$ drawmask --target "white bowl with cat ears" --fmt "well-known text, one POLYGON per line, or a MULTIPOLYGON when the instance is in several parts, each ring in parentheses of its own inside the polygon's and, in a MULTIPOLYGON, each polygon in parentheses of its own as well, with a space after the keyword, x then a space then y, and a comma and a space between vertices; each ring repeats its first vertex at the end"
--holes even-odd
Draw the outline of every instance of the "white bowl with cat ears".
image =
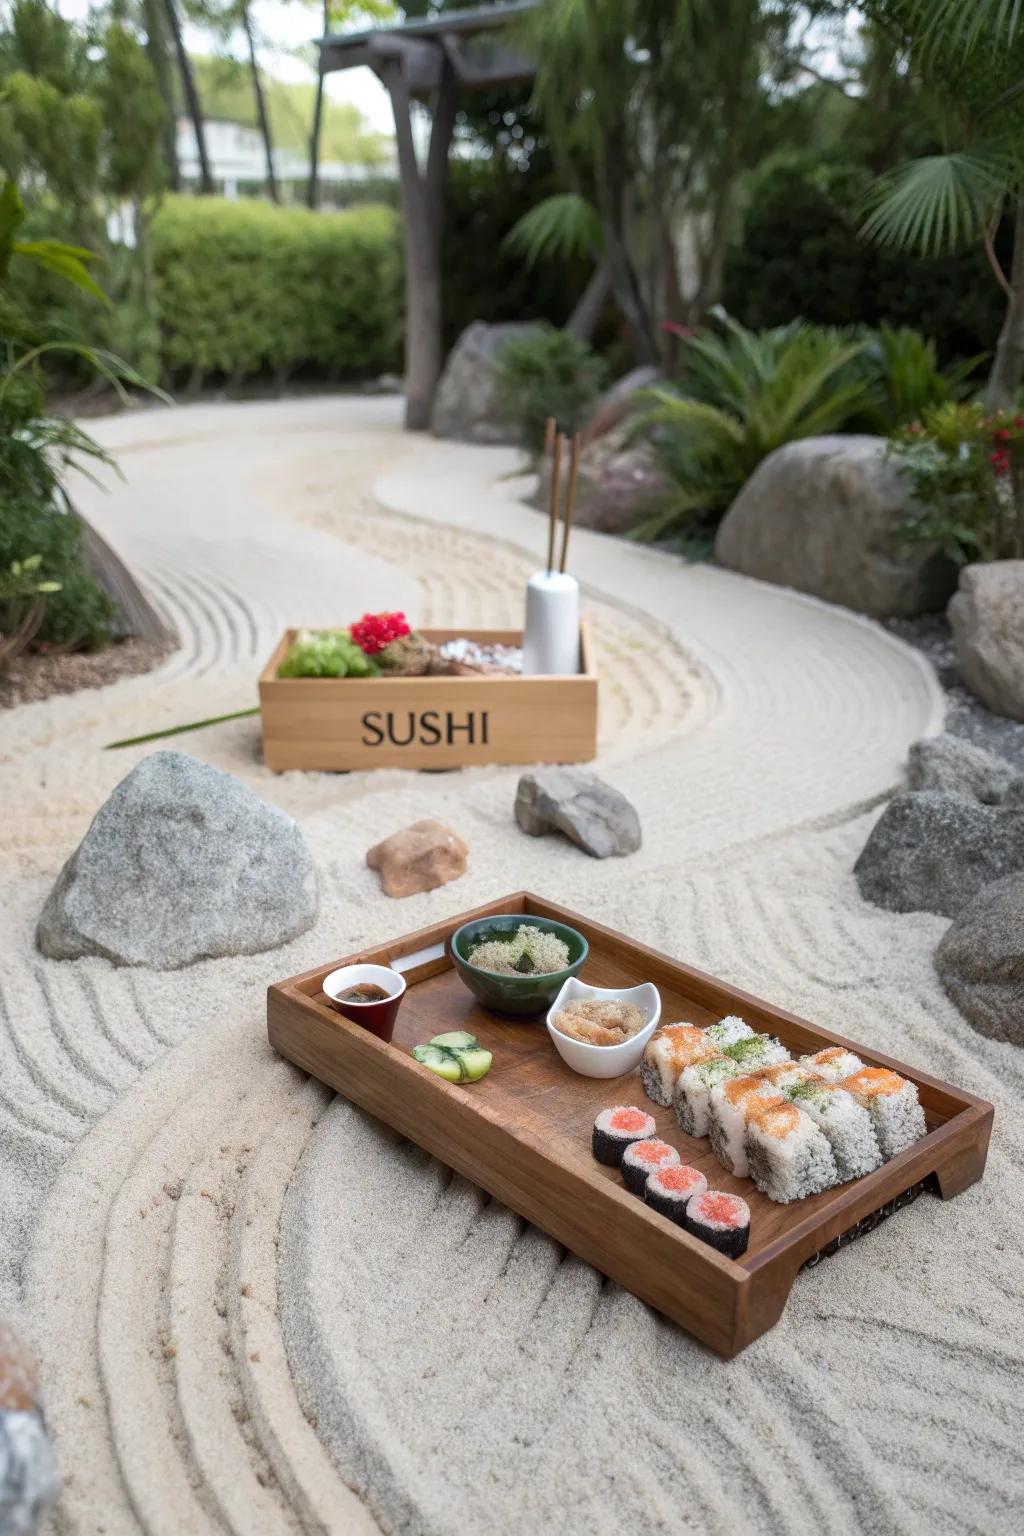
POLYGON ((565 982, 546 1017, 546 1024, 550 1038, 562 1060, 575 1072, 592 1078, 615 1078, 635 1070, 639 1065, 645 1046, 657 1027, 661 1012, 660 994, 654 984, 647 982, 631 988, 600 988, 572 977, 565 982), (567 1003, 579 1000, 620 1000, 633 1004, 645 1017, 645 1026, 629 1039, 618 1045, 601 1046, 579 1041, 561 1033, 553 1022, 556 1015, 567 1003))

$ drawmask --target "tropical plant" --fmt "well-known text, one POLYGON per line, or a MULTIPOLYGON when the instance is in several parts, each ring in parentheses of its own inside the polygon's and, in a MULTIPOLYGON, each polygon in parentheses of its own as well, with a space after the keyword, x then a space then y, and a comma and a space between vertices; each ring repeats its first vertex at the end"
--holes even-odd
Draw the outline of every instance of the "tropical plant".
POLYGON ((1017 0, 976 0, 968 7, 959 0, 865 0, 865 12, 900 41, 907 59, 946 106, 948 123, 944 148, 906 163, 882 178, 876 186, 863 225, 865 235, 899 249, 937 255, 973 243, 979 244, 1006 299, 1005 319, 989 377, 987 398, 991 408, 1010 405, 1024 376, 1024 114, 1021 109, 1024 86, 1024 12, 1017 0), (1014 254, 1008 266, 999 259, 994 236, 1005 207, 1015 210, 1014 254))
POLYGON ((6 670, 14 659, 26 649, 42 625, 48 596, 61 590, 61 584, 46 577, 42 571, 42 555, 32 555, 20 560, 15 558, 5 570, 0 567, 0 673, 6 670))
POLYGON ((672 488, 641 515, 632 533, 643 540, 663 537, 681 522, 720 516, 764 457, 787 442, 838 430, 873 405, 873 381, 867 369, 856 366, 865 351, 866 342, 800 323, 757 334, 726 318, 721 331, 701 331, 685 344, 679 389, 659 388, 641 392, 636 430, 653 432, 658 458, 672 488))
POLYGON ((974 390, 972 379, 986 359, 984 353, 964 360, 943 371, 938 364, 935 342, 910 327, 893 327, 883 324, 876 332, 864 332, 865 347, 862 357, 862 367, 872 383, 872 400, 866 412, 865 426, 887 436, 893 429, 920 418, 923 412, 933 407, 962 400, 974 390))
POLYGON ((916 507, 902 529, 907 540, 932 542, 956 563, 1024 558, 1024 414, 1013 410, 991 413, 981 404, 944 404, 926 410, 920 419, 894 435, 889 454, 909 477, 916 507))
POLYGON ((496 392, 500 404, 518 426, 525 446, 538 453, 543 445, 547 420, 553 416, 562 432, 571 433, 580 430, 607 376, 606 364, 586 346, 566 332, 545 324, 533 332, 508 341, 498 355, 496 366, 496 392))

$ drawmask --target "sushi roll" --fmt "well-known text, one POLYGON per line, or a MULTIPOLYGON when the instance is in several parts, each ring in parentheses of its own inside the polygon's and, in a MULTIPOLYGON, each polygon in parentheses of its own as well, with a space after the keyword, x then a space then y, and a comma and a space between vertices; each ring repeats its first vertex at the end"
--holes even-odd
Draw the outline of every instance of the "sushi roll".
POLYGON ((741 1040, 753 1037, 755 1031, 740 1017, 733 1015, 724 1018, 704 1031, 706 1037, 720 1050, 741 1040))
POLYGON ((640 1067, 641 1083, 650 1100, 663 1107, 670 1107, 676 1082, 686 1067, 719 1054, 717 1047, 707 1039, 705 1031, 687 1023, 673 1023, 657 1029, 646 1045, 640 1067))
POLYGON ((681 1160, 678 1152, 664 1141, 653 1139, 645 1139, 631 1144, 623 1154, 621 1165, 622 1176, 626 1186, 631 1192, 643 1198, 648 1176, 656 1170, 679 1165, 681 1160))
POLYGON ((625 1150, 636 1141, 655 1137, 656 1125, 654 1117, 633 1106, 617 1106, 601 1112, 595 1120, 592 1135, 592 1148, 595 1159, 602 1164, 612 1167, 620 1167, 625 1150))
POLYGON ((865 1064, 852 1052, 845 1047, 827 1047, 813 1055, 806 1055, 799 1058, 800 1065, 827 1081, 837 1082, 862 1068, 865 1064))
POLYGON ((754 1097, 775 1096, 780 1089, 767 1078, 765 1071, 725 1078, 713 1087, 709 1096, 708 1119, 708 1132, 715 1155, 724 1168, 738 1177, 747 1177, 749 1172, 746 1149, 746 1125, 750 1099, 754 1097))
POLYGON ((708 1190, 692 1197, 687 1205, 684 1225, 684 1229, 728 1257, 738 1258, 746 1251, 749 1239, 750 1215, 746 1202, 738 1196, 715 1190, 708 1190))
POLYGON ((790 1061, 790 1053, 776 1038, 766 1034, 752 1034, 742 1038, 723 1048, 722 1053, 734 1061, 743 1073, 748 1073, 770 1066, 790 1061))
POLYGON ((883 1159, 869 1113, 853 1096, 839 1085, 809 1078, 783 1088, 783 1094, 808 1115, 823 1133, 832 1150, 841 1182, 865 1175, 881 1165, 883 1159))
POLYGON ((679 1125, 687 1135, 702 1139, 708 1134, 708 1117, 709 1097, 713 1088, 726 1079, 740 1075, 741 1068, 725 1054, 686 1068, 677 1082, 673 1097, 673 1105, 679 1125))
POLYGON ((926 1134, 927 1127, 915 1084, 889 1069, 864 1067, 842 1081, 840 1086, 868 1111, 884 1161, 888 1161, 926 1134))
POLYGON ((647 1204, 679 1225, 683 1225, 688 1202, 695 1196, 704 1193, 707 1188, 707 1178, 695 1168, 680 1164, 657 1169, 648 1176, 643 1194, 647 1204))
POLYGON ((834 1156, 827 1140, 816 1124, 793 1103, 779 1095, 764 1097, 755 1094, 747 1102, 746 1148, 750 1175, 761 1192, 777 1203, 787 1203, 819 1192, 835 1184, 839 1177, 834 1156))

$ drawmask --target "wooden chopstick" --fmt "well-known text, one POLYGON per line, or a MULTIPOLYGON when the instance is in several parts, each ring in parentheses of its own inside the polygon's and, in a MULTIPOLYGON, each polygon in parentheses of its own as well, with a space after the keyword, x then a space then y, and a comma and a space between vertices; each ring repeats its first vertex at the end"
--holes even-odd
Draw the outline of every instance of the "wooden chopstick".
POLYGON ((559 568, 561 573, 566 573, 568 547, 576 494, 577 478, 583 438, 579 432, 573 435, 572 443, 569 476, 565 502, 563 535, 560 564, 559 568))

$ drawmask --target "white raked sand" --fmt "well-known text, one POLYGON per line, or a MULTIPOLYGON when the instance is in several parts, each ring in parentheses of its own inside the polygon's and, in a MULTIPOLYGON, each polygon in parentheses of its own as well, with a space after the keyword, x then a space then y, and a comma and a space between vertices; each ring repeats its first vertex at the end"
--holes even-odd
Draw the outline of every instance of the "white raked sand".
POLYGON ((639 806, 646 846, 631 860, 594 863, 562 843, 521 838, 510 817, 517 771, 275 777, 262 768, 255 722, 240 722, 170 743, 232 771, 299 818, 322 874, 323 910, 315 931, 279 952, 162 975, 38 959, 32 925, 53 877, 110 787, 150 748, 102 754, 106 740, 248 704, 258 669, 284 624, 344 621, 365 608, 404 605, 419 622, 513 623, 544 540, 541 520, 514 501, 514 455, 402 437, 396 401, 327 400, 179 409, 98 423, 128 477, 105 498, 86 488, 80 500, 162 597, 186 642, 160 673, 0 716, 0 941, 0 1302, 35 1342, 67 1488, 54 1530, 85 1535, 224 1532, 599 1533, 624 1529, 918 1532, 1009 1529, 1022 1491, 1016 1440, 1024 1367, 1019 1321, 1022 1211, 1021 1055, 973 1033, 937 988, 930 961, 942 919, 884 914, 859 902, 849 868, 912 740, 940 727, 941 696, 920 660, 872 625, 801 598, 577 530, 572 562, 596 629, 604 680, 601 767, 639 806), (986 1181, 949 1205, 925 1198, 848 1251, 799 1277, 782 1323, 727 1366, 516 1218, 272 1055, 264 1040, 263 993, 269 981, 526 884, 996 1101, 996 1128, 986 1181), (455 885, 397 904, 382 897, 362 858, 373 841, 424 814, 448 819, 471 844, 470 873, 455 885))

